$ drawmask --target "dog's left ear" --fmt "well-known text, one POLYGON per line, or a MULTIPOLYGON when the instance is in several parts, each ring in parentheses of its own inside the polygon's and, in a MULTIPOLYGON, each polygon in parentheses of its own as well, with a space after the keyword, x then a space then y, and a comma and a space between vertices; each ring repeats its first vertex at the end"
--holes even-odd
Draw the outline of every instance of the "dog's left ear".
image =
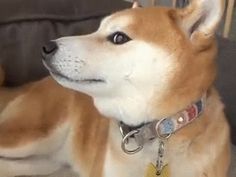
POLYGON ((192 2, 186 8, 177 10, 177 20, 183 30, 193 43, 203 39, 211 38, 215 33, 222 16, 223 16, 225 4, 225 0, 192 0, 192 2))

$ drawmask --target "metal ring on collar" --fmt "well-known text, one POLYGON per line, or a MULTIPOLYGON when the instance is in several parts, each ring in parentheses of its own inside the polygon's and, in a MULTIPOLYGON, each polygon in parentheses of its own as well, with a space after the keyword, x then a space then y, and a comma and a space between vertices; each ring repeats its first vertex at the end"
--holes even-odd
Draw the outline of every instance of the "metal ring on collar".
POLYGON ((165 134, 167 135, 162 135, 159 130, 159 127, 163 121, 164 121, 168 118, 164 118, 160 120, 159 120, 156 125, 156 129, 157 135, 160 139, 164 140, 169 138, 172 134, 173 133, 165 134))
POLYGON ((121 147, 123 151, 127 154, 130 154, 131 155, 136 153, 142 150, 143 148, 143 146, 139 146, 135 149, 130 150, 126 148, 126 144, 129 144, 126 142, 130 142, 127 140, 132 136, 140 132, 139 130, 133 130, 126 134, 122 140, 121 147))

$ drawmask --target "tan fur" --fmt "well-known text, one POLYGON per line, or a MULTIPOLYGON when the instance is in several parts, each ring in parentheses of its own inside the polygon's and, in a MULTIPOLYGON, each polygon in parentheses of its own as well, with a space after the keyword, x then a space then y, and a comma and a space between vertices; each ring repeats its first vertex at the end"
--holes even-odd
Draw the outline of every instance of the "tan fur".
POLYGON ((60 87, 52 80, 48 78, 38 82, 26 89, 27 91, 22 90, 20 95, 8 102, 8 106, 2 111, 1 115, 3 115, 5 120, 0 125, 0 143, 2 147, 15 147, 23 144, 28 143, 37 138, 43 137, 48 135, 54 128, 59 122, 59 124, 65 121, 67 117, 68 111, 72 96, 70 92, 60 87), (28 128, 28 124, 30 121, 30 128, 28 128), (56 112, 52 112, 53 109, 56 112))
MULTIPOLYGON (((58 85, 50 76, 40 81, 21 87, 12 89, 6 88, 0 88, 0 155, 6 159, 0 162, 0 177, 19 175, 31 175, 32 171, 28 171, 20 173, 14 168, 4 166, 5 162, 9 163, 12 152, 21 158, 42 155, 46 155, 50 163, 59 165, 48 170, 48 174, 64 164, 68 164, 83 177, 134 177, 140 177, 144 176, 147 164, 156 159, 158 142, 150 143, 138 154, 131 156, 127 155, 121 150, 120 143, 122 138, 120 134, 117 120, 103 116, 94 105, 93 98, 82 93, 64 88, 58 85), (48 138, 58 134, 59 129, 64 138, 58 137, 59 141, 52 139, 53 148, 42 151, 33 149, 48 138), (27 149, 32 149, 29 153, 27 149)), ((170 166, 170 177, 226 177, 229 164, 230 153, 229 146, 229 129, 223 111, 224 107, 217 92, 212 85, 216 74, 215 57, 217 53, 217 48, 213 34, 217 25, 207 29, 207 36, 200 31, 188 32, 191 25, 195 23, 199 14, 196 0, 188 9, 179 10, 164 8, 136 8, 116 13, 104 21, 103 28, 120 19, 128 17, 132 19, 132 23, 122 29, 133 39, 147 42, 158 48, 168 51, 175 66, 166 90, 160 95, 154 91, 154 95, 148 104, 152 107, 151 116, 157 119, 173 115, 201 97, 205 92, 207 98, 205 111, 198 119, 184 128, 172 135, 167 142, 165 160, 170 166)), ((92 38, 96 44, 106 46, 106 39, 102 35, 97 38, 92 38)))

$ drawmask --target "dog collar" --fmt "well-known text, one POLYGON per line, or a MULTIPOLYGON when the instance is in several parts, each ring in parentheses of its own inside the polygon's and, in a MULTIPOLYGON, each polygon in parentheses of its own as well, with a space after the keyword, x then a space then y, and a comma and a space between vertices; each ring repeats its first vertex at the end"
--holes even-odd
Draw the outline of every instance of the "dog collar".
POLYGON ((158 138, 163 140, 168 138, 177 131, 188 125, 201 115, 204 109, 205 96, 198 101, 190 105, 184 110, 183 110, 172 116, 151 122, 142 124, 138 126, 134 127, 127 125, 122 122, 120 122, 119 127, 120 127, 120 131, 123 137, 121 145, 122 150, 126 153, 129 154, 134 154, 140 151, 146 143, 155 139, 158 138), (137 145, 137 148, 131 150, 127 148, 130 138, 134 139, 137 145))

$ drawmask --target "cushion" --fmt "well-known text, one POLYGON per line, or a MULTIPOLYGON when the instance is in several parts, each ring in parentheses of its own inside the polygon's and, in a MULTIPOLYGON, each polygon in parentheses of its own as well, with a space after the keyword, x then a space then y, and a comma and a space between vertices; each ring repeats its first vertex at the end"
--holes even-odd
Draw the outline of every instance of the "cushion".
POLYGON ((225 112, 231 127, 232 139, 234 144, 236 144, 236 42, 221 38, 218 38, 219 52, 217 61, 218 65, 218 76, 216 81, 216 85, 222 97, 222 100, 225 104, 225 112))

